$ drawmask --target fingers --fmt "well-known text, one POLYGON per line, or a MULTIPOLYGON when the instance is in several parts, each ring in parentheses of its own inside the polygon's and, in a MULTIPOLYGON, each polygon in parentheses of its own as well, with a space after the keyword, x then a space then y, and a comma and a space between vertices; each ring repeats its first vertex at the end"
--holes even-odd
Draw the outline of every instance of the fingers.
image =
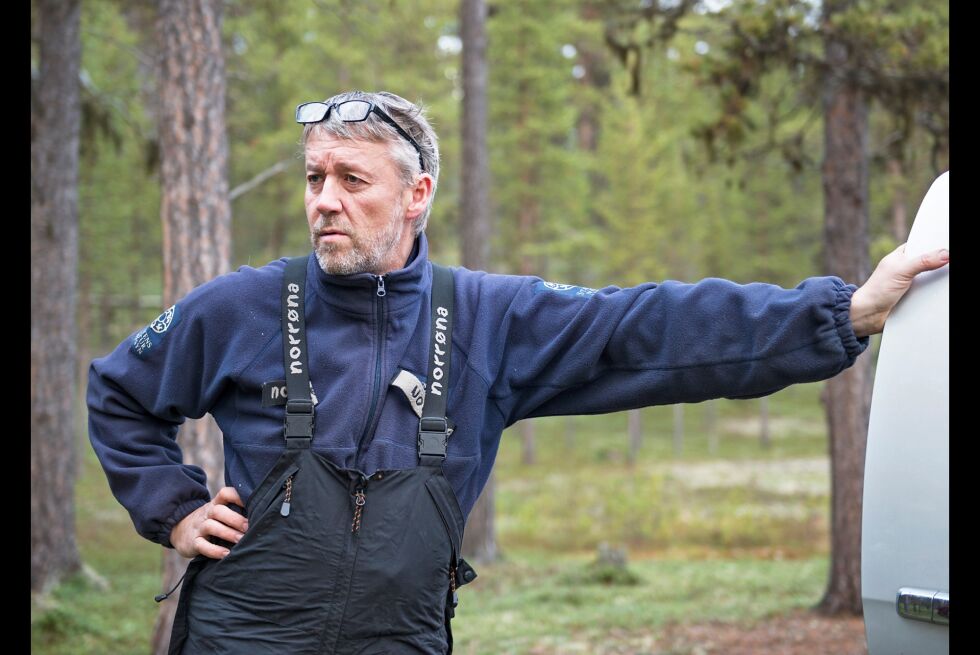
POLYGON ((899 275, 904 280, 911 282, 911 279, 920 273, 940 268, 949 263, 949 251, 945 248, 937 249, 914 256, 910 256, 906 254, 907 243, 902 243, 879 262, 880 269, 884 275, 899 275))
POLYGON ((212 501, 213 503, 226 505, 230 503, 244 507, 244 503, 242 502, 238 493, 234 487, 227 486, 220 489, 212 501))
POLYGON ((210 502, 201 507, 183 520, 178 526, 180 530, 175 529, 176 534, 188 534, 173 545, 182 556, 189 557, 200 554, 213 559, 221 559, 230 553, 229 548, 211 542, 212 537, 234 544, 240 541, 248 527, 248 519, 232 509, 228 505, 244 506, 238 493, 233 487, 223 487, 210 502), (186 547, 188 541, 191 547, 186 547))
POLYGON ((935 270, 949 263, 949 253, 948 249, 937 249, 926 253, 921 254, 915 261, 915 268, 913 275, 926 271, 935 270))
POLYGON ((212 517, 204 521, 200 527, 199 534, 205 536, 213 536, 234 544, 239 542, 244 535, 244 530, 239 528, 234 527, 216 518, 212 517))
POLYGON ((198 554, 214 559, 222 559, 231 553, 227 548, 210 542, 206 537, 200 535, 195 538, 194 543, 198 554))
POLYGON ((199 534, 206 536, 210 535, 235 544, 241 539, 248 527, 248 519, 237 511, 232 509, 227 505, 232 504, 242 508, 243 504, 237 491, 232 487, 224 487, 215 495, 205 514, 204 519, 199 528, 199 534))
MULTIPOLYGON (((223 526, 229 526, 239 532, 243 533, 247 530, 248 524, 248 519, 227 506, 215 504, 206 515, 206 519, 212 521, 216 522, 223 526)), ((237 539, 230 539, 217 532, 210 532, 229 541, 237 542, 237 539)))

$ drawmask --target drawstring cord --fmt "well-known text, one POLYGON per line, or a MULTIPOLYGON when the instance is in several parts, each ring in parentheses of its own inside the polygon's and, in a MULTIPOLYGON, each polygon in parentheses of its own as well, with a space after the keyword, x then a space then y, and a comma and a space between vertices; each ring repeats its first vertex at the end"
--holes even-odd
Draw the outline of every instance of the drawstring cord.
POLYGON ((179 587, 187 573, 187 570, 185 569, 184 573, 177 582, 172 589, 164 594, 160 594, 154 597, 155 602, 160 602, 168 598, 179 587))

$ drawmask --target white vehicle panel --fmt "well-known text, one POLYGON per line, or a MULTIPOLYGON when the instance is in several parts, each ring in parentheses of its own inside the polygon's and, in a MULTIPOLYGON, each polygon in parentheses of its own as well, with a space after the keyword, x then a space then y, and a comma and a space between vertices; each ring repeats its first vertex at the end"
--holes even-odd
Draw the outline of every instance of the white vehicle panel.
MULTIPOLYGON (((865 469, 862 536, 862 591, 869 655, 925 655, 949 653, 948 625, 900 616, 895 602, 900 588, 913 588, 913 596, 925 597, 930 592, 949 592, 949 266, 940 269, 920 274, 889 317, 882 334, 871 405, 865 469)), ((907 242, 906 253, 916 255, 949 245, 949 171, 936 178, 919 208, 907 242)))

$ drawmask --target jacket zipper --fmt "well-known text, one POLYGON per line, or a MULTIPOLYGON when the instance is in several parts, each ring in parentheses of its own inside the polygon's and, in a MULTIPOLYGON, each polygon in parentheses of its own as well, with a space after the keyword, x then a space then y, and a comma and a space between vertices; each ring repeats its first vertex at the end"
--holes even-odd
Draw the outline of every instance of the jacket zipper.
POLYGON ((353 515, 351 534, 358 535, 360 528, 362 515, 366 502, 366 487, 371 480, 379 480, 383 479, 384 475, 383 471, 378 471, 370 476, 364 476, 363 473, 354 490, 354 497, 355 507, 353 515))
POLYGON ((364 487, 360 487, 355 492, 355 508, 352 523, 352 534, 357 535, 359 531, 360 527, 363 508, 366 502, 364 487))
POLYGON ((357 461, 359 461, 362 448, 372 429, 377 408, 376 407, 380 393, 382 361, 384 345, 384 299, 386 295, 384 276, 376 276, 377 283, 376 292, 377 344, 377 350, 374 385, 372 393, 369 415, 363 432, 358 443, 357 461))
POLYGON ((343 614, 350 599, 353 570, 357 557, 359 542, 358 536, 361 525, 363 512, 366 502, 366 487, 371 479, 381 479, 383 475, 379 472, 370 477, 359 473, 353 490, 354 504, 353 516, 351 524, 350 536, 344 539, 341 563, 337 568, 341 573, 327 606, 327 616, 320 637, 318 652, 336 652, 341 632, 343 614))

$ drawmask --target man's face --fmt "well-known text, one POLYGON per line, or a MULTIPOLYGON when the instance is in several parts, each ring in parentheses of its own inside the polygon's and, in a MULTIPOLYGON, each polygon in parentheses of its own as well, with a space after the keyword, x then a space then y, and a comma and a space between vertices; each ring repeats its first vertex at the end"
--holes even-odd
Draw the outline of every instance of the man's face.
POLYGON ((381 275, 404 266, 414 243, 411 222, 418 214, 413 203, 413 189, 404 187, 386 144, 362 140, 347 140, 313 133, 305 146, 306 178, 305 205, 312 243, 321 267, 329 274, 349 274, 367 272, 381 275))

